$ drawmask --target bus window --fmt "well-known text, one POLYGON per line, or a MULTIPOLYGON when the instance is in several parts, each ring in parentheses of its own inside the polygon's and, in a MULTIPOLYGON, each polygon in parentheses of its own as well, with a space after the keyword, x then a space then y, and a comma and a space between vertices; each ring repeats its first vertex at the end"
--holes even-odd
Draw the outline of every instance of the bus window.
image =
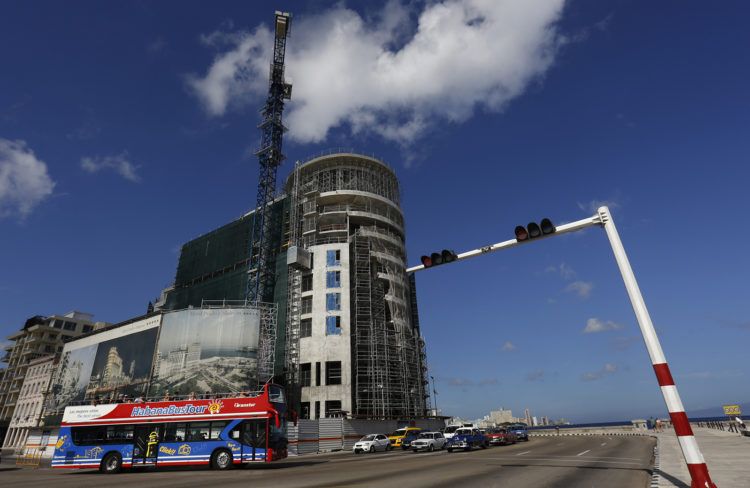
POLYGON ((72 428, 72 440, 75 445, 84 445, 99 444, 104 442, 105 434, 104 428, 99 426, 94 426, 92 427, 76 427, 72 428))
POLYGON ((269 385, 268 389, 270 402, 277 403, 284 403, 285 401, 284 394, 284 390, 280 387, 276 385, 269 385))
POLYGON ((209 422, 195 422, 188 424, 186 441, 197 441, 208 440, 210 433, 209 422))
POLYGON ((269 448, 274 449, 283 449, 287 447, 288 441, 286 435, 286 421, 281 418, 279 427, 276 426, 276 422, 273 421, 269 422, 269 432, 270 436, 269 441, 269 448))
POLYGON ((106 429, 105 439, 107 443, 113 444, 120 443, 133 443, 133 425, 115 425, 113 426, 107 426, 106 429))
POLYGON ((215 421, 211 422, 209 439, 214 440, 219 439, 219 435, 226 426, 228 422, 226 421, 215 421))
POLYGON ((242 433, 241 442, 246 445, 258 448, 262 448, 265 449, 266 445, 266 419, 252 420, 247 420, 242 423, 242 433))
POLYGON ((186 433, 186 427, 184 423, 168 423, 165 427, 163 441, 166 442, 181 442, 185 441, 186 433))

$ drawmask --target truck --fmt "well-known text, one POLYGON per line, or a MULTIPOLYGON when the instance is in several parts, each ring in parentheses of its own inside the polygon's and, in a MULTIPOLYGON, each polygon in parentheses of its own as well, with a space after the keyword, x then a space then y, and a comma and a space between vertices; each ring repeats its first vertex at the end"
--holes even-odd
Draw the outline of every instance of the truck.
POLYGON ((453 436, 448 441, 446 445, 448 452, 452 452, 454 450, 460 450, 469 451, 477 447, 483 449, 487 448, 489 444, 487 437, 481 433, 479 429, 471 427, 461 427, 455 431, 453 436))

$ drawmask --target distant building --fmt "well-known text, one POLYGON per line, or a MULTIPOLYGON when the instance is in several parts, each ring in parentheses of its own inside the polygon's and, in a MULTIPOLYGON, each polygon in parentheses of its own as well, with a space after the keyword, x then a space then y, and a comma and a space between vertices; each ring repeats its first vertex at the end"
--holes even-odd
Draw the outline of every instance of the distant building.
POLYGON ((43 407, 57 362, 58 356, 53 354, 32 360, 28 363, 24 380, 21 387, 9 426, 6 442, 3 447, 17 448, 23 446, 31 429, 38 427, 42 415, 43 407))
POLYGON ((103 322, 94 322, 91 314, 73 311, 63 315, 54 315, 49 317, 35 316, 28 319, 22 329, 7 338, 13 343, 5 347, 6 354, 1 360, 8 365, 0 378, 0 430, 4 437, 3 447, 23 445, 24 438, 20 438, 28 432, 18 430, 5 434, 19 401, 19 396, 29 365, 32 361, 41 357, 58 354, 62 349, 64 340, 73 337, 88 333, 107 325, 103 322))
POLYGON ((497 425, 504 423, 511 423, 515 421, 512 415, 512 410, 505 410, 501 408, 499 410, 491 411, 489 417, 490 421, 497 425))

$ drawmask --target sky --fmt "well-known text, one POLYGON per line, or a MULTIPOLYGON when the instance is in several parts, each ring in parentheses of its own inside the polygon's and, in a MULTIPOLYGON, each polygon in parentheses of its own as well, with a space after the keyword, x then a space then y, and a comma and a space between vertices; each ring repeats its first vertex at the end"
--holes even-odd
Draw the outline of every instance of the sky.
MULTIPOLYGON (((747 227, 750 132, 748 4, 742 2, 591 0, 338 2, 313 0, 293 2, 6 2, 0 26, 0 338, 20 328, 27 317, 81 310, 112 323, 144 313, 148 303, 173 281, 181 244, 238 217, 255 204, 259 108, 265 99, 273 12, 280 8, 294 13, 285 72, 295 87, 286 111, 285 164, 278 171, 281 182, 293 164, 335 147, 378 156, 394 167, 400 179, 410 264, 417 264, 421 254, 447 248, 460 252, 512 238, 514 226, 549 217, 557 224, 588 217, 603 203, 612 211, 687 411, 750 400, 748 286, 747 227)), ((474 419, 498 408, 578 421, 619 420, 667 414, 645 348, 604 232, 594 228, 427 271, 417 275, 420 319, 440 413, 474 419)))

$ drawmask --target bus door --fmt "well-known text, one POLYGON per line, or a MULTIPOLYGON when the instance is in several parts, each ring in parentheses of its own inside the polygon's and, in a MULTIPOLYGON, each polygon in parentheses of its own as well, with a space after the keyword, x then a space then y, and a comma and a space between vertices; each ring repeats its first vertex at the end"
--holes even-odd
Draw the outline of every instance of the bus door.
POLYGON ((267 419, 253 419, 242 422, 242 445, 243 461, 266 461, 266 429, 267 419))
POLYGON ((152 465, 156 463, 161 425, 159 424, 136 425, 134 431, 133 465, 152 465))

